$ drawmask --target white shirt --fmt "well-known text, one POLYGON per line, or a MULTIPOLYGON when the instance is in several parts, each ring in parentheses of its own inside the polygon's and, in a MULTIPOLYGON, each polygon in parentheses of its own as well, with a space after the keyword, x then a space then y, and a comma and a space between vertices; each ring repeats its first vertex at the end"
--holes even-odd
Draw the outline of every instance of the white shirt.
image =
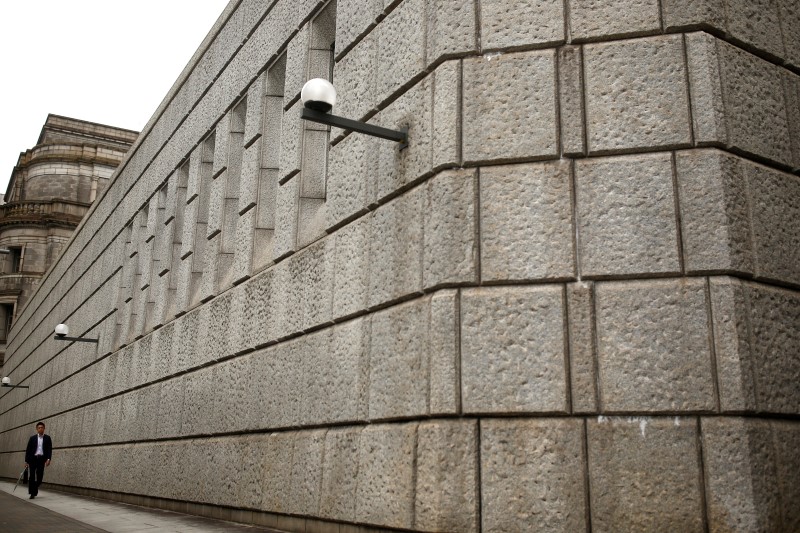
POLYGON ((43 436, 37 436, 38 442, 37 449, 35 453, 36 456, 43 456, 43 436))

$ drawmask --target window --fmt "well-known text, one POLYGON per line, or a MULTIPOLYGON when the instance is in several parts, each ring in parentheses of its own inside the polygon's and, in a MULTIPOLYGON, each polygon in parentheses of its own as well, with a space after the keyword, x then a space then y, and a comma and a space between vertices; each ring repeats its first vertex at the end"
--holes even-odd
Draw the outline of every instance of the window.
POLYGON ((16 247, 9 247, 9 252, 8 259, 10 267, 10 273, 16 273, 21 272, 22 260, 22 248, 16 247))
POLYGON ((14 304, 9 303, 7 304, 0 304, 0 329, 0 342, 5 343, 13 321, 14 304))

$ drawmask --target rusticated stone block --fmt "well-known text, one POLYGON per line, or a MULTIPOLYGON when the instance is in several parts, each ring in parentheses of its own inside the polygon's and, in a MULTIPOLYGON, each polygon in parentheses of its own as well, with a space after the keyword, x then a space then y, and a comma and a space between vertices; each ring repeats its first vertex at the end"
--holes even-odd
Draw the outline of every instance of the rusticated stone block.
POLYGON ((237 283, 249 277, 252 272, 253 255, 254 235, 255 231, 254 226, 256 214, 255 210, 251 209, 245 213, 237 220, 236 227, 236 245, 234 259, 232 278, 233 282, 237 283))
POLYGON ((695 26, 699 24, 707 25, 721 30, 725 29, 725 0, 662 0, 662 12, 665 29, 674 29, 695 26))
MULTIPOLYGON (((184 383, 185 377, 178 377, 162 382, 160 390, 160 398, 157 418, 158 422, 156 432, 159 438, 172 437, 182 434, 182 416, 175 416, 179 413, 183 413, 184 394, 185 390, 184 383)), ((103 427, 101 420, 99 425, 86 427, 103 427)), ((88 422, 85 417, 84 423, 88 422)))
POLYGON ((356 496, 356 521, 381 526, 400 528, 411 528, 413 524, 414 506, 414 459, 417 424, 377 425, 367 426, 361 433, 359 445, 359 459, 356 496))
POLYGON ((754 367, 757 396, 757 404, 760 410, 791 414, 800 414, 800 360, 797 356, 800 350, 800 296, 797 292, 755 284, 745 284, 746 296, 749 306, 752 359, 755 363, 754 367))
POLYGON ((333 238, 329 238, 309 246, 298 259, 304 262, 301 283, 305 292, 302 298, 303 312, 302 326, 304 330, 330 322, 332 318, 335 258, 334 253, 335 242, 333 238))
MULTIPOLYGON (((256 435, 258 436, 238 437, 242 463, 249 466, 242 469, 232 469, 224 467, 236 476, 233 486, 235 488, 233 506, 242 507, 249 509, 256 509, 260 508, 263 496, 262 491, 264 464, 264 456, 263 451, 264 443, 270 438, 266 435, 256 435)), ((226 461, 221 461, 221 465, 226 465, 226 461)), ((233 458, 227 458, 228 462, 233 458)))
POLYGON ((196 365, 195 357, 199 355, 195 351, 198 339, 201 314, 199 308, 182 316, 177 323, 173 337, 173 351, 174 355, 170 365, 170 372, 175 373, 188 369, 196 365))
POLYGON ((303 158, 300 194, 302 198, 324 199, 327 168, 328 131, 306 128, 303 135, 303 158))
POLYGON ((335 304, 333 308, 333 318, 345 317, 368 308, 369 273, 370 268, 369 259, 369 239, 371 217, 367 216, 352 223, 338 230, 335 234, 335 244, 333 300, 335 304))
POLYGON ((359 450, 361 427, 339 429, 331 429, 326 433, 322 484, 320 494, 320 516, 324 518, 351 522, 355 521, 359 450))
POLYGON ((691 104, 694 136, 697 144, 719 142, 725 144, 729 141, 724 106, 722 96, 723 91, 722 82, 719 71, 719 54, 713 37, 705 33, 694 33, 686 35, 686 47, 688 62, 689 81, 691 89, 691 104))
POLYGON ((678 279, 659 281, 636 281, 596 283, 596 298, 599 383, 602 409, 612 411, 693 411, 714 409, 716 404, 712 376, 708 313, 704 281, 700 279, 678 279))
POLYGON ((714 338, 721 410, 739 412, 756 409, 756 398, 752 354, 750 343, 748 313, 746 297, 741 282, 733 278, 718 277, 710 279, 710 295, 712 310, 714 338))
POLYGON ((281 165, 281 156, 283 121, 283 83, 282 73, 285 66, 285 56, 281 56, 281 60, 272 65, 268 71, 267 93, 264 105, 264 133, 261 142, 262 149, 261 153, 262 157, 261 168, 268 168, 278 171, 281 165))
MULTIPOLYGON (((354 119, 359 119, 376 107, 378 95, 376 86, 378 69, 377 57, 377 37, 373 34, 368 34, 338 62, 334 65, 334 79, 336 80, 337 94, 335 114, 354 119)), ((337 134, 333 134, 330 138, 334 138, 337 134)), ((335 45, 339 46, 338 39, 335 45)))
POLYGON ((408 147, 400 151, 396 143, 379 142, 374 145, 378 153, 378 167, 375 182, 375 197, 373 201, 381 201, 430 171, 432 167, 432 159, 433 133, 432 129, 433 117, 432 95, 435 73, 426 77, 414 86, 406 91, 373 119, 375 124, 395 130, 408 129, 408 147))
POLYGON ((784 41, 785 55, 785 59, 791 64, 796 66, 800 65, 800 6, 792 0, 779 0, 777 2, 780 15, 781 28, 784 41))
POLYGON ((187 375, 184 381, 185 385, 181 428, 181 436, 203 434, 213 427, 215 418, 225 415, 221 412, 211 412, 210 408, 214 403, 214 391, 217 390, 215 386, 213 367, 209 367, 187 375))
POLYGON ((574 41, 617 38, 625 36, 645 35, 661 32, 661 26, 659 4, 658 0, 571 0, 569 6, 571 35, 574 41))
POLYGON ((429 288, 444 284, 477 281, 477 265, 478 245, 476 237, 476 179, 474 170, 444 171, 426 184, 427 192, 424 213, 424 234, 422 280, 424 288, 429 288))
POLYGON ((564 316, 562 288, 558 286, 466 289, 462 292, 461 307, 461 360, 463 410, 468 413, 517 412, 564 412, 568 409, 565 361, 564 316))
POLYGON ((564 43, 564 8, 561 0, 538 0, 527 2, 509 2, 502 0, 483 0, 480 4, 481 34, 481 44, 484 51, 535 45, 543 47, 564 43))
POLYGON ((558 60, 560 119, 560 132, 563 155, 581 155, 586 153, 586 144, 584 134, 585 123, 584 110, 584 104, 582 55, 581 46, 563 46, 558 48, 558 60))
POLYGON ((217 294, 218 286, 217 281, 219 269, 220 244, 222 239, 220 235, 217 236, 207 241, 204 255, 203 264, 202 280, 199 289, 199 300, 204 302, 212 298, 217 294))
POLYGON ((210 239, 220 234, 222 230, 225 213, 225 200, 227 181, 228 181, 226 172, 213 181, 210 185, 211 190, 208 205, 208 222, 206 228, 206 235, 197 237, 200 238, 204 237, 210 239))
MULTIPOLYGON (((247 483, 245 476, 227 466, 233 460, 246 457, 242 437, 224 437, 216 439, 209 439, 202 444, 207 451, 206 460, 198 469, 195 479, 215 479, 215 488, 207 487, 205 491, 207 495, 205 500, 215 505, 229 506, 240 505, 239 495, 241 486, 247 483)), ((255 469, 257 465, 252 465, 255 469)), ((190 494, 188 490, 186 496, 190 494)))
POLYGON ((703 488, 700 484, 700 459, 698 451, 698 429, 696 420, 677 417, 652 418, 648 417, 623 418, 601 417, 587 422, 592 531, 704 531, 703 506, 703 488))
POLYGON ((271 434, 265 444, 262 452, 264 468, 262 476, 263 484, 263 496, 261 504, 261 509, 268 512, 287 513, 291 505, 291 489, 293 464, 292 457, 294 449, 294 444, 297 434, 292 432, 271 434))
POLYGON ((227 169, 228 163, 229 145, 231 126, 231 113, 225 113, 216 126, 215 135, 212 178, 218 177, 221 173, 227 169))
POLYGON ((424 215, 424 187, 418 187, 378 209, 371 222, 370 245, 370 277, 369 305, 373 306, 390 301, 395 298, 420 291, 422 287, 422 278, 421 263, 423 244, 422 222, 424 215))
POLYGON ((183 216, 183 225, 181 239, 180 258, 185 259, 197 249, 198 245, 195 241, 196 234, 201 239, 205 238, 205 231, 206 223, 202 224, 202 231, 200 231, 200 226, 198 217, 200 216, 200 199, 196 199, 186 206, 183 216))
POLYGON ((294 514, 315 516, 319 514, 320 493, 326 430, 316 430, 314 431, 300 433, 295 440, 292 458, 292 480, 289 492, 290 504, 289 511, 294 514))
POLYGON ((800 299, 794 292, 751 283, 744 283, 731 278, 712 278, 711 285, 712 308, 721 408, 726 411, 761 411, 797 414, 800 400, 800 365, 794 356, 800 349, 800 337, 796 325, 800 319, 800 299))
POLYGON ((367 402, 369 382, 369 364, 370 324, 368 319, 362 318, 333 327, 329 348, 320 359, 326 363, 315 370, 316 380, 322 384, 319 402, 315 407, 317 417, 320 422, 334 422, 364 420, 367 415, 367 402))
POLYGON ((213 366, 213 376, 214 384, 212 388, 218 390, 229 390, 231 394, 214 396, 205 408, 212 411, 212 420, 207 426, 206 431, 212 428, 216 431, 223 432, 241 431, 255 428, 248 414, 259 409, 256 393, 260 385, 252 381, 253 372, 251 367, 252 357, 238 357, 213 366))
POLYGON ((430 359, 428 340, 428 308, 426 300, 420 299, 399 305, 373 315, 370 350, 369 395, 369 416, 371 420, 426 414, 428 409, 428 382, 430 359))
POLYGON ((309 335, 301 337, 290 343, 284 353, 286 354, 282 364, 291 366, 279 368, 278 377, 285 383, 276 390, 281 392, 275 396, 277 408, 287 410, 283 417, 284 425, 313 425, 314 409, 313 400, 310 393, 311 383, 319 366, 316 362, 319 355, 328 350, 329 344, 330 332, 326 331, 321 335, 309 335))
POLYGON ((756 257, 756 275, 760 278, 780 280, 796 284, 800 283, 800 178, 765 167, 747 162, 745 164, 750 191, 752 195, 751 202, 753 244, 756 257))
POLYGON ((785 97, 782 87, 781 72, 779 68, 726 43, 717 40, 716 44, 720 54, 720 66, 723 83, 723 90, 730 145, 784 163, 797 163, 791 152, 791 142, 785 97))
POLYGON ((459 382, 460 371, 457 360, 459 352, 458 294, 454 291, 440 291, 432 296, 430 302, 430 390, 429 409, 431 415, 442 414, 455 414, 461 412, 459 382))
POLYGON ((420 22, 424 17, 426 1, 422 0, 405 0, 384 19, 380 23, 375 30, 378 42, 378 60, 377 87, 379 101, 388 96, 404 85, 424 69, 425 65, 425 24, 420 22))
POLYGON ((295 177, 277 187, 275 210, 275 228, 272 260, 276 261, 294 252, 297 248, 297 216, 299 200, 299 179, 295 177))
POLYGON ((558 154, 556 105, 555 60, 555 51, 541 51, 464 59, 464 101, 471 104, 464 107, 463 128, 463 157, 465 162, 477 162, 489 160, 513 160, 552 157, 558 154))
POLYGON ((585 491, 583 434, 584 430, 582 421, 577 419, 485 420, 480 422, 481 446, 481 469, 482 531, 582 531, 586 529, 587 505, 585 491))
POLYGON ((473 421, 435 421, 420 424, 418 429, 415 528, 427 531, 445 531, 478 532, 478 440, 477 423, 473 421))
POLYGON ((262 73, 250 86, 247 93, 247 106, 244 131, 243 146, 246 148, 253 144, 257 139, 261 137, 263 129, 264 104, 265 84, 266 73, 262 73))
POLYGON ((581 275, 593 277, 650 273, 679 273, 681 268, 678 253, 678 243, 671 156, 667 153, 580 160, 576 162, 575 176, 578 217, 578 230, 580 269, 581 275))
POLYGON ((326 195, 326 229, 337 227, 345 221, 366 211, 375 198, 375 170, 378 165, 377 143, 384 141, 370 136, 353 134, 331 148, 329 152, 329 162, 326 195))
POLYGON ((774 420, 770 422, 775 445, 776 466, 778 477, 778 487, 781 495, 782 507, 782 525, 784 530, 791 531, 800 530, 800 508, 795 504, 800 498, 800 488, 796 482, 798 472, 800 472, 800 425, 795 421, 774 420))
POLYGON ((695 138, 698 143, 719 143, 761 156, 785 165, 797 165, 798 154, 792 154, 792 139, 789 116, 793 111, 788 108, 784 88, 784 76, 792 76, 780 68, 729 44, 703 33, 687 34, 687 52, 689 59, 689 74, 692 87, 692 109, 695 126, 695 138))
MULTIPOLYGON (((148 386, 140 390, 141 397, 139 403, 139 417, 141 421, 138 434, 133 438, 144 440, 154 439, 157 435, 157 418, 159 410, 161 383, 148 386)), ((83 413, 79 412, 76 419, 72 425, 73 428, 80 428, 82 421, 83 413)), ((70 439, 71 445, 76 445, 81 444, 75 440, 70 439)), ((68 447, 70 444, 65 443, 68 447)))
POLYGON ((722 417, 702 419, 702 435, 709 528, 710 532, 739 531, 768 531, 789 530, 780 527, 781 502, 778 485, 775 481, 778 473, 773 439, 768 422, 764 420, 722 417))
POLYGON ((153 333, 153 337, 151 353, 154 360, 151 371, 153 380, 159 379, 165 377, 169 374, 172 363, 175 358, 174 343, 175 330, 177 322, 173 321, 153 333))
POLYGON ((261 142, 256 142, 248 148, 244 150, 242 158, 239 191, 238 212, 240 215, 255 207, 258 201, 258 195, 261 176, 261 142))
POLYGON ((337 56, 356 41, 358 36, 367 31, 382 13, 383 9, 383 0, 343 0, 338 0, 336 8, 336 37, 335 42, 337 56))
POLYGON ((453 0, 446 2, 426 2, 426 23, 427 27, 426 46, 426 60, 429 65, 441 58, 475 51, 477 49, 475 39, 476 34, 475 7, 472 1, 466 0, 453 0))
POLYGON ((571 399, 573 412, 597 412, 596 360, 597 354, 595 320, 594 287, 590 281, 567 284, 567 303, 569 331, 570 372, 571 388, 571 399))
POLYGON ((325 222, 326 218, 325 211, 326 209, 325 200, 321 198, 307 198, 301 197, 299 200, 297 218, 298 216, 297 245, 300 249, 320 239, 325 235, 325 222))
POLYGON ((298 98, 303 85, 307 81, 306 76, 308 61, 309 48, 310 24, 305 24, 287 45, 286 52, 285 90, 284 105, 288 105, 298 98))
POLYGON ((561 279, 575 276, 574 233, 571 200, 571 172, 569 162, 547 163, 485 167, 481 169, 480 182, 481 226, 481 276, 484 281, 548 279, 561 279))
POLYGON ((786 28, 788 24, 781 24, 779 12, 778 2, 770 0, 726 0, 726 6, 725 13, 727 22, 726 27, 731 37, 749 44, 768 53, 780 58, 785 58, 786 52, 782 35, 782 27, 786 28))
POLYGON ((586 86, 587 138, 590 153, 603 153, 649 147, 669 147, 688 146, 692 140, 682 36, 660 36, 650 38, 588 45, 584 47, 586 86))
POLYGON ((787 119, 793 156, 793 165, 796 170, 800 169, 800 76, 797 75, 787 70, 781 72, 783 80, 787 119))
POLYGON ((176 300, 175 304, 175 308, 178 313, 184 312, 189 309, 192 302, 192 264, 195 257, 191 252, 188 257, 181 261, 178 267, 178 278, 175 296, 176 300))
POLYGON ((284 183, 289 177, 293 176, 300 171, 301 166, 302 148, 302 137, 304 121, 300 117, 302 106, 302 102, 298 101, 290 108, 284 112, 281 124, 280 157, 280 182, 284 183))
POLYGON ((687 271, 731 270, 748 273, 753 271, 753 254, 748 216, 749 207, 744 171, 738 159, 717 150, 681 151, 675 156, 679 190, 682 238, 687 271))
POLYGON ((461 158, 460 134, 461 124, 461 85, 462 70, 460 61, 449 61, 439 66, 434 73, 433 100, 432 123, 433 121, 432 158, 431 164, 434 169, 459 165, 461 158))
POLYGON ((270 317, 273 323, 268 326, 273 339, 280 339, 294 334, 302 330, 303 316, 303 298, 304 288, 301 283, 302 279, 304 263, 295 256, 280 263, 274 271, 274 276, 271 287, 272 291, 271 295, 274 305, 270 312, 270 317))

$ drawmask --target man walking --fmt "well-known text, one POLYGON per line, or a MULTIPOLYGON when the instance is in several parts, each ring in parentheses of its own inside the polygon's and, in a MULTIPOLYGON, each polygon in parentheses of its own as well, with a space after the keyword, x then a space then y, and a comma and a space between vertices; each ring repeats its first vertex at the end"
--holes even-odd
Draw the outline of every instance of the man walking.
POLYGON ((42 482, 45 467, 50 465, 52 453, 52 442, 50 436, 44 434, 45 428, 45 424, 41 421, 36 424, 36 434, 29 439, 26 449, 25 460, 25 466, 29 468, 29 489, 30 499, 35 498, 38 493, 39 486, 42 482))

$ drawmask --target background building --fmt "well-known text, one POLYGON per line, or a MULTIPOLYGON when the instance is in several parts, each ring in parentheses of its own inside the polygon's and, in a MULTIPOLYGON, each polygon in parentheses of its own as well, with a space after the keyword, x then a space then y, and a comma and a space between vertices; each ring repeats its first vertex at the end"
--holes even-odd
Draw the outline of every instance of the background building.
POLYGON ((46 481, 67 490, 300 531, 396 529, 422 531, 800 531, 800 231, 800 42, 796 1, 781 0, 752 7, 733 1, 646 0, 514 2, 498 0, 341 0, 334 2, 235 0, 228 5, 12 328, 4 373, 30 389, 3 390, 0 400, 0 473, 15 476, 32 423, 45 418, 58 448, 46 481), (336 114, 409 131, 409 148, 300 121, 299 91, 307 78, 331 75, 340 94, 336 114), (53 341, 53 327, 66 321, 73 334, 99 338, 99 345, 53 341))
POLYGON ((50 114, 47 118, 35 147, 22 153, 12 173, 0 212, 0 248, 10 251, 0 256, 0 367, 4 359, 7 335, 16 314, 22 310, 43 275, 52 264, 95 199, 105 188, 111 175, 137 137, 137 132, 50 114))

